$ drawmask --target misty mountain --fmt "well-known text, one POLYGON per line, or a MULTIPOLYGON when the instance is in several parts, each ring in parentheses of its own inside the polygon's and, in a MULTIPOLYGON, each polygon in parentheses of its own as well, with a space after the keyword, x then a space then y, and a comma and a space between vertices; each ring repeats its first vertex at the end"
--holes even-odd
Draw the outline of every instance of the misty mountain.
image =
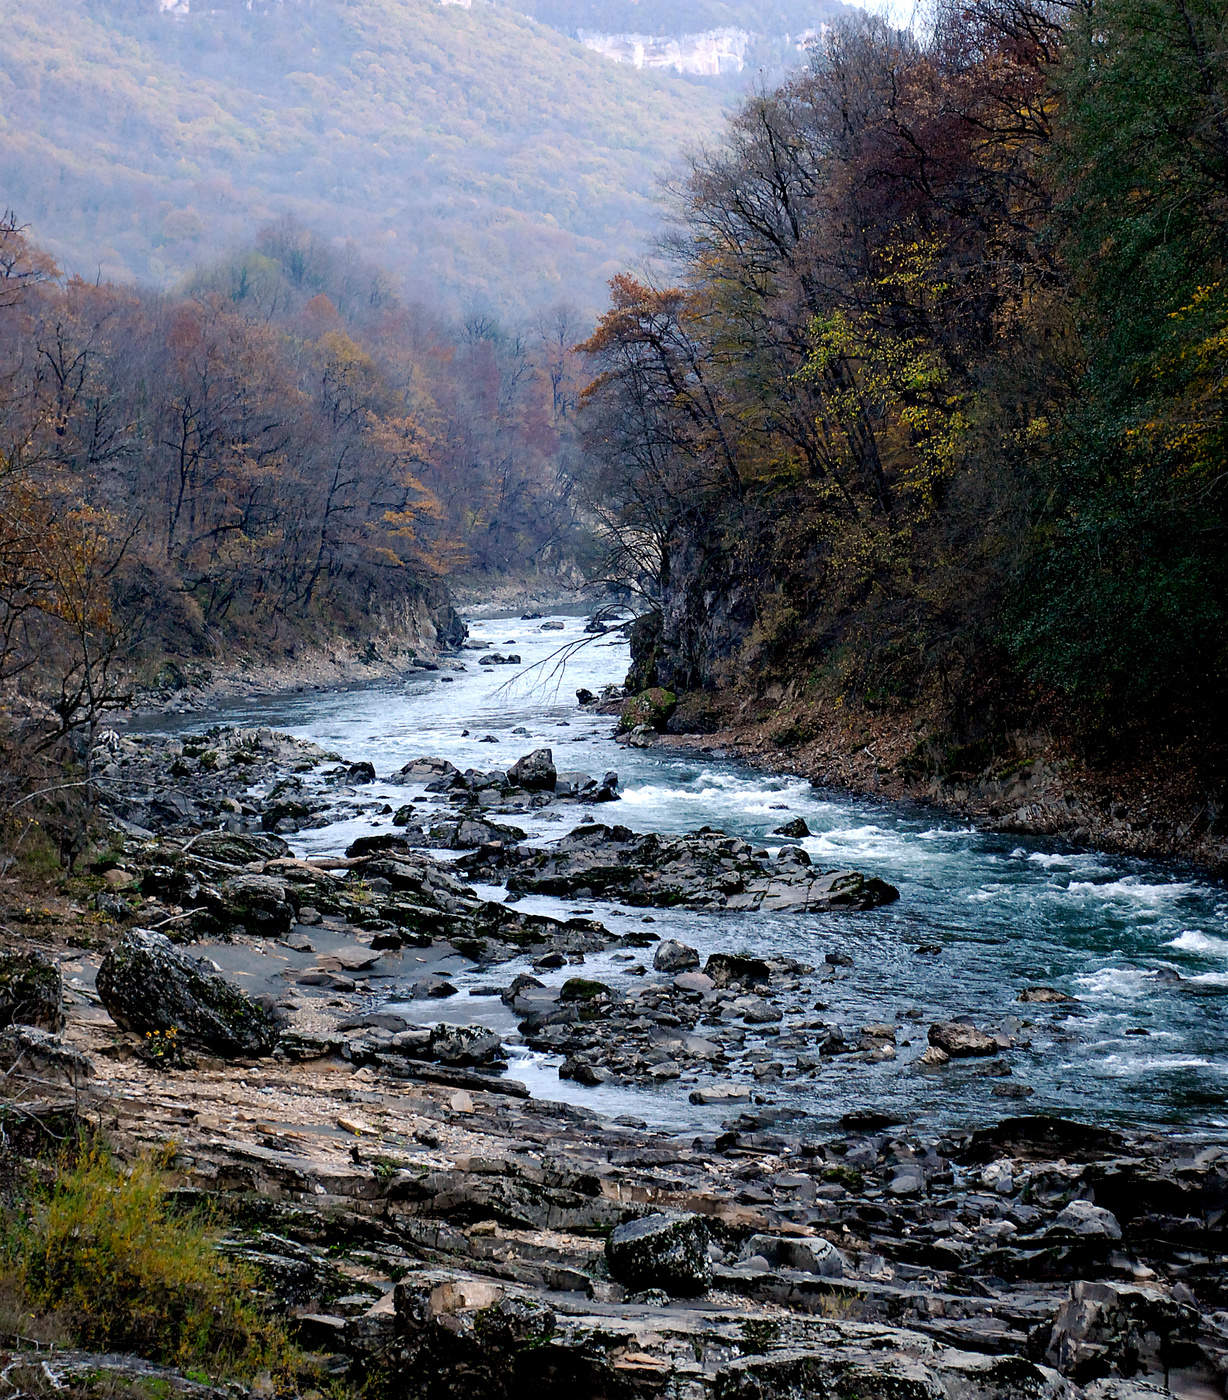
POLYGON ((367 255, 406 277, 409 292, 455 310, 496 303, 503 310, 571 299, 590 309, 601 300, 606 279, 637 256, 657 219, 658 180, 685 147, 717 131, 723 95, 710 87, 608 61, 546 25, 504 6, 407 0, 64 0, 54 6, 20 6, 8 15, 0 59, 0 197, 66 268, 88 275, 172 284, 190 269, 249 239, 259 226, 289 214, 331 238, 356 241, 367 255))

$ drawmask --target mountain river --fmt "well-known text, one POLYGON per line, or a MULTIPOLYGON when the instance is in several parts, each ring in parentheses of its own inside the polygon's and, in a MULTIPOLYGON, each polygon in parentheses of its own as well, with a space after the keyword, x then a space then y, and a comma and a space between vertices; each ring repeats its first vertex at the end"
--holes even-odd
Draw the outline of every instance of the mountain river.
MULTIPOLYGON (((706 755, 616 745, 613 719, 578 709, 574 690, 621 682, 627 667, 627 643, 619 633, 589 639, 563 662, 559 651, 585 640, 583 616, 563 611, 547 619, 497 618, 470 624, 490 649, 520 654, 521 666, 479 666, 477 649, 463 652, 462 667, 344 690, 312 690, 220 705, 209 712, 147 720, 139 727, 187 734, 217 723, 272 726, 392 773, 417 755, 438 755, 463 768, 502 769, 533 748, 551 747, 558 768, 620 773, 621 800, 593 809, 561 804, 509 819, 545 841, 590 818, 665 833, 713 825, 772 849, 787 843, 771 830, 800 815, 814 834, 800 843, 818 867, 852 867, 897 885, 900 901, 879 910, 851 914, 714 914, 587 902, 582 906, 617 932, 644 927, 708 952, 728 950, 790 955, 815 967, 790 1005, 813 1016, 816 1003, 851 1036, 867 1023, 898 1023, 898 1058, 878 1064, 840 1055, 806 1078, 793 1075, 755 1089, 765 1103, 827 1123, 850 1111, 873 1109, 919 1126, 952 1128, 1021 1112, 1052 1112, 1088 1120, 1202 1133, 1228 1129, 1228 891, 1193 872, 1048 842, 987 834, 937 811, 852 797, 706 755), (929 1022, 963 1015, 1018 1037, 1008 1081, 988 1073, 985 1062, 956 1062, 936 1073, 916 1067, 929 1022), (1019 990, 1035 983, 1055 987, 1079 999, 1063 1006, 1019 1004, 1019 990), (1011 1101, 993 1093, 1004 1082, 1029 1086, 1033 1096, 1011 1101), (827 966, 828 952, 851 956, 852 966, 827 966)), ((512 1073, 538 1095, 679 1129, 712 1124, 730 1109, 690 1105, 686 1086, 588 1088, 557 1078, 558 1059, 516 1045, 515 1019, 489 989, 528 967, 523 961, 480 970, 457 957, 441 966, 461 993, 447 1001, 404 1003, 417 1018, 490 1023, 509 1039, 512 1073)), ((299 853, 337 853, 355 836, 391 826, 375 809, 422 801, 422 786, 380 781, 361 790, 340 821, 288 837, 299 853)), ((590 955, 583 974, 618 986, 643 979, 645 952, 590 955)), ((576 902, 530 896, 520 907, 558 915, 576 911, 576 902)), ((576 975, 571 967, 539 974, 544 982, 576 975)), ((753 1027, 746 1047, 778 1032, 753 1027)), ((380 998, 400 1005, 395 982, 380 998)), ((489 898, 503 898, 499 888, 478 886, 489 898)))

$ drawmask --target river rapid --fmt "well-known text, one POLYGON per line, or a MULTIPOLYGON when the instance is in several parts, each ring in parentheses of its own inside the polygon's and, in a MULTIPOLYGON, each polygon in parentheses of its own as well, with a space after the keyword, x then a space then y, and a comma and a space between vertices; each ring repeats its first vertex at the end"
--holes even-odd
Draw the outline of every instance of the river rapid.
MULTIPOLYGON (((486 645, 464 653, 459 667, 343 690, 313 690, 218 705, 209 712, 147 720, 139 727, 189 734, 215 724, 268 725, 393 773, 414 756, 439 755, 462 768, 501 769, 536 747, 551 747, 557 768, 620 774, 621 800, 592 810, 561 804, 512 821, 544 841, 589 818, 665 833, 713 825, 769 848, 800 843, 820 868, 856 868, 898 886, 899 902, 864 914, 708 914, 526 897, 520 907, 555 914, 588 910, 617 932, 644 928, 708 952, 732 950, 789 955, 816 968, 785 1006, 785 1021, 821 1013, 851 1036, 868 1023, 898 1024, 898 1058, 876 1063, 839 1055, 811 1075, 791 1074, 755 1089, 764 1104, 826 1124, 849 1112, 873 1110, 921 1128, 956 1128, 1019 1112, 1052 1112, 1091 1121, 1201 1133, 1228 1130, 1228 891, 1192 872, 1070 847, 985 833, 930 810, 816 790, 802 779, 766 774, 715 756, 616 745, 613 719, 578 709, 574 691, 621 682, 629 661, 623 636, 585 637, 583 617, 564 612, 540 619, 496 618, 470 624, 486 645), (1019 1041, 1003 1058, 1010 1078, 997 1077, 983 1061, 955 1062, 937 1072, 917 1067, 929 1023, 963 1015, 1019 1041), (1040 983, 1076 996, 1074 1005, 1019 1004, 1020 989, 1040 983), (771 830, 798 815, 814 834, 788 844, 771 830), (519 653, 521 666, 479 666, 485 650, 519 653), (1027 1086, 1030 1098, 1005 1098, 1002 1086, 1027 1086), (846 954, 852 966, 828 966, 827 954, 846 954)), ((588 1088, 557 1078, 557 1059, 516 1046, 513 1016, 489 990, 528 966, 519 962, 481 970, 457 958, 442 965, 461 993, 447 1001, 404 1004, 423 1020, 483 1021, 510 1038, 514 1074, 536 1094, 675 1128, 707 1126, 729 1110, 691 1106, 681 1086, 588 1088)), ((391 828, 390 810, 423 799, 422 786, 380 781, 353 794, 337 822, 287 838, 300 854, 336 853, 357 835, 391 828)), ((645 978, 634 954, 609 952, 588 957, 583 973, 618 987, 645 978)), ((758 1026, 748 1031, 744 1074, 772 1058, 771 1041, 783 1028, 758 1026)), ((538 974, 547 983, 576 974, 567 968, 538 974)), ((501 888, 477 887, 490 898, 503 898, 501 888)), ((385 999, 401 1005, 395 984, 385 999)))

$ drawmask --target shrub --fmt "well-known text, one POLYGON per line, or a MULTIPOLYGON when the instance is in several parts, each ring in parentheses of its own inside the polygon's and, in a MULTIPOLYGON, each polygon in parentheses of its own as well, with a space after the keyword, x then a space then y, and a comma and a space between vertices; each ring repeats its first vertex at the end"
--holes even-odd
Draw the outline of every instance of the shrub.
POLYGON ((7 1286, 22 1295, 32 1316, 52 1316, 82 1346, 101 1351, 130 1352, 161 1363, 204 1370, 211 1375, 249 1376, 263 1370, 283 1370, 293 1358, 283 1328, 256 1305, 254 1276, 241 1264, 216 1253, 216 1232, 205 1214, 173 1212, 158 1160, 148 1155, 123 1168, 101 1147, 88 1147, 63 1167, 49 1186, 36 1186, 7 1209, 2 1248, 7 1286))

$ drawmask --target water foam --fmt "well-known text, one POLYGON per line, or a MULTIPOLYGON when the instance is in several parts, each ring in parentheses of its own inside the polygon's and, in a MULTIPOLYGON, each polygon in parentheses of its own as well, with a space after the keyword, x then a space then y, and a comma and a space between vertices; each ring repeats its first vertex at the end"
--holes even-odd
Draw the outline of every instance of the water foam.
POLYGON ((1185 930, 1177 937, 1168 942, 1163 946, 1182 951, 1211 957, 1228 957, 1228 939, 1219 938, 1194 930, 1185 930))
POLYGON ((1105 901, 1141 906, 1146 909, 1156 909, 1194 894, 1198 888, 1194 884, 1174 881, 1167 883, 1148 883, 1135 876, 1127 876, 1115 881, 1099 882, 1089 880, 1071 881, 1065 892, 1077 898, 1089 897, 1105 901))

